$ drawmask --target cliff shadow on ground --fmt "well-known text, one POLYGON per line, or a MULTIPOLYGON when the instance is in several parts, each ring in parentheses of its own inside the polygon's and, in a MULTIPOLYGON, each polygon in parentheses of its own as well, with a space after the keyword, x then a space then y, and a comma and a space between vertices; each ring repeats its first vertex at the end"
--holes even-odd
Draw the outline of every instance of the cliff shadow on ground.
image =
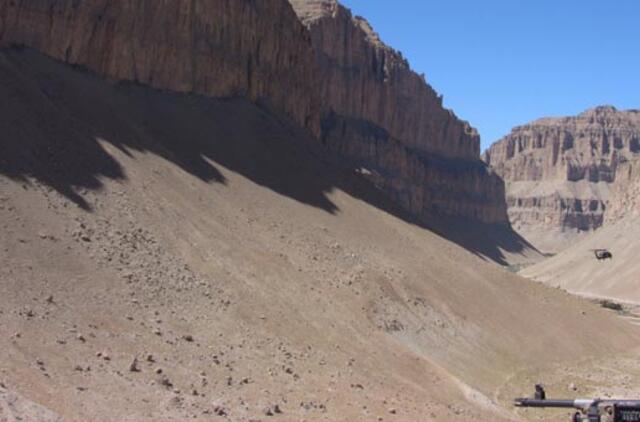
POLYGON ((491 260, 501 265, 512 268, 519 268, 542 260, 545 255, 526 239, 514 230, 509 223, 486 224, 460 219, 434 217, 434 222, 425 226, 445 238, 456 243, 481 258, 491 260))
POLYGON ((435 217, 420 220, 390 200, 369 181, 357 175, 352 164, 328 154, 319 143, 304 131, 243 99, 210 99, 196 95, 168 93, 129 83, 111 84, 83 69, 61 64, 30 49, 3 49, 0 58, 0 92, 7 100, 0 105, 0 128, 3 134, 0 140, 0 173, 15 180, 23 180, 27 189, 29 177, 57 191, 89 213, 93 207, 83 196, 84 189, 100 190, 103 179, 126 180, 126 172, 100 145, 106 141, 129 155, 133 151, 156 154, 206 183, 227 184, 221 167, 237 173, 278 193, 333 214, 340 211, 328 194, 334 189, 340 189, 397 217, 438 233, 478 255, 506 265, 510 255, 524 254, 533 247, 508 226, 483 224, 435 217))
POLYGON ((130 83, 111 84, 83 69, 69 67, 28 49, 3 50, 0 59, 0 88, 6 101, 1 106, 2 141, 0 145, 0 172, 10 178, 26 180, 25 176, 30 176, 59 192, 84 209, 90 211, 92 206, 79 193, 84 189, 99 189, 102 185, 101 178, 127 179, 123 169, 100 145, 101 141, 108 142, 126 153, 132 150, 157 154, 204 182, 227 183, 218 166, 223 166, 277 192, 333 213, 338 209, 325 195, 333 186, 319 174, 321 166, 310 168, 300 156, 306 153, 303 142, 296 144, 282 141, 308 135, 275 119, 272 115, 242 99, 214 100, 195 95, 173 94, 130 83))

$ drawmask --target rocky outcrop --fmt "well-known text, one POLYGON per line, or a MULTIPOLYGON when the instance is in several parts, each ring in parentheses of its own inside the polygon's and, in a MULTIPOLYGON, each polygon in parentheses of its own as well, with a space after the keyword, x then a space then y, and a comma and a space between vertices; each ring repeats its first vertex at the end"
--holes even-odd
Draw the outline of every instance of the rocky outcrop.
POLYGON ((316 54, 318 84, 322 101, 322 140, 329 149, 353 161, 388 194, 413 213, 426 218, 430 215, 460 216, 488 223, 507 222, 503 182, 479 160, 479 136, 475 130, 442 106, 442 98, 425 81, 424 77, 414 73, 400 53, 386 46, 363 18, 352 15, 350 11, 334 0, 290 0, 300 18, 309 28, 316 54))
POLYGON ((256 102, 266 103, 317 134, 319 129, 318 102, 314 92, 313 57, 308 33, 285 0, 85 0, 0 0, 0 45, 24 45, 71 64, 80 65, 111 79, 137 82, 161 89, 220 97, 245 96, 256 102))
POLYGON ((619 111, 610 106, 601 106, 572 117, 540 119, 532 123, 514 128, 510 134, 493 145, 485 152, 484 159, 506 182, 509 219, 516 228, 525 231, 555 230, 586 231, 600 227, 603 223, 611 184, 615 181, 621 164, 640 154, 640 110, 619 111))
POLYGON ((334 0, 290 0, 302 20, 310 29, 319 68, 318 78, 325 111, 332 111, 339 115, 362 119, 386 130, 391 137, 414 149, 449 157, 475 159, 479 156, 479 137, 475 130, 442 106, 442 98, 425 82, 424 78, 411 70, 408 63, 400 53, 383 44, 366 20, 352 16, 351 12, 334 0))

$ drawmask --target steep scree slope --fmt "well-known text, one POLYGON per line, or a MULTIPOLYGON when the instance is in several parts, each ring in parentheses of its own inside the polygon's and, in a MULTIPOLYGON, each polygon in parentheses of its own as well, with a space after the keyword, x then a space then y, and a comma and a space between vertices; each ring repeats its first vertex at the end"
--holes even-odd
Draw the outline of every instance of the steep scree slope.
POLYGON ((554 257, 525 270, 522 275, 553 285, 560 285, 573 292, 585 295, 611 298, 618 301, 640 303, 640 289, 638 289, 638 276, 640 269, 637 253, 640 243, 640 226, 637 221, 640 214, 640 160, 636 159, 618 165, 615 182, 611 184, 610 194, 605 215, 605 225, 583 240, 573 245, 554 257), (593 249, 607 248, 613 255, 613 259, 602 262, 595 259, 593 249))
POLYGON ((142 86, 106 83, 95 75, 65 66, 30 50, 0 52, 0 121, 0 411, 28 419, 29 411, 55 421, 57 415, 67 420, 184 420, 227 416, 228 420, 247 421, 273 416, 273 420, 375 420, 494 421, 519 419, 504 408, 514 382, 532 382, 516 375, 525 368, 538 376, 566 369, 568 361, 588 369, 585 359, 628 351, 640 343, 638 329, 588 302, 520 278, 480 259, 437 235, 381 210, 394 208, 365 181, 324 162, 300 131, 243 99, 221 100, 159 92, 142 86))

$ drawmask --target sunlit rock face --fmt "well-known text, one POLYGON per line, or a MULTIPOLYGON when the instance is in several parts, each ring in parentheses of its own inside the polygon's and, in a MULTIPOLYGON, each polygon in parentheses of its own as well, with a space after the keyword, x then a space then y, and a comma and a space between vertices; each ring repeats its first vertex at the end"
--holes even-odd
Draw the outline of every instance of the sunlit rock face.
POLYGON ((305 128, 323 142, 327 149, 358 167, 402 207, 418 216, 426 218, 434 214, 468 218, 490 223, 507 221, 503 182, 479 160, 479 135, 470 125, 442 106, 442 99, 425 81, 424 77, 414 73, 400 53, 383 44, 368 23, 333 1, 239 0, 0 0, 0 45, 28 46, 64 62, 82 67, 114 81, 128 81, 166 90, 216 97, 246 97, 305 128))
POLYGON ((605 215, 605 224, 612 224, 620 220, 627 218, 635 218, 640 217, 640 157, 622 164, 618 167, 615 181, 611 188, 610 196, 605 215))
POLYGON ((422 76, 412 71, 401 53, 385 45, 367 22, 333 0, 290 0, 302 21, 309 28, 316 55, 318 85, 322 102, 322 139, 326 146, 362 166, 381 188, 412 213, 426 217, 431 214, 466 217, 490 223, 507 222, 503 182, 479 160, 479 135, 468 123, 457 118, 453 112, 443 107, 441 98, 422 76))
POLYGON ((640 110, 619 111, 610 106, 601 106, 584 112, 574 117, 546 118, 515 128, 509 135, 495 143, 484 155, 485 161, 506 181, 509 218, 515 227, 524 230, 554 230, 587 231, 600 227, 604 221, 612 185, 619 177, 629 178, 629 170, 620 171, 620 166, 640 155, 640 110))

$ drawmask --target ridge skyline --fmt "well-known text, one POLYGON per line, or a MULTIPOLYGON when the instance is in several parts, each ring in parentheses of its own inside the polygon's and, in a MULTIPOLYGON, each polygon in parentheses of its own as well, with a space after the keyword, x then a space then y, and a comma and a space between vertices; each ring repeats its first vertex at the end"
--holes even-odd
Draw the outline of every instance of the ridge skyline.
POLYGON ((640 79, 634 71, 640 66, 640 58, 633 54, 633 42, 640 37, 640 28, 633 23, 640 14, 640 3, 626 0, 616 3, 615 8, 595 1, 578 2, 573 0, 560 4, 547 0, 528 5, 512 4, 503 0, 494 0, 480 4, 467 0, 458 0, 444 4, 428 4, 412 0, 395 9, 388 4, 358 0, 344 0, 342 4, 369 21, 384 43, 403 53, 416 73, 425 73, 426 81, 444 98, 444 106, 453 110, 460 118, 469 122, 481 135, 481 152, 510 132, 512 128, 543 117, 575 115, 598 106, 613 105, 619 110, 640 109, 640 79))

